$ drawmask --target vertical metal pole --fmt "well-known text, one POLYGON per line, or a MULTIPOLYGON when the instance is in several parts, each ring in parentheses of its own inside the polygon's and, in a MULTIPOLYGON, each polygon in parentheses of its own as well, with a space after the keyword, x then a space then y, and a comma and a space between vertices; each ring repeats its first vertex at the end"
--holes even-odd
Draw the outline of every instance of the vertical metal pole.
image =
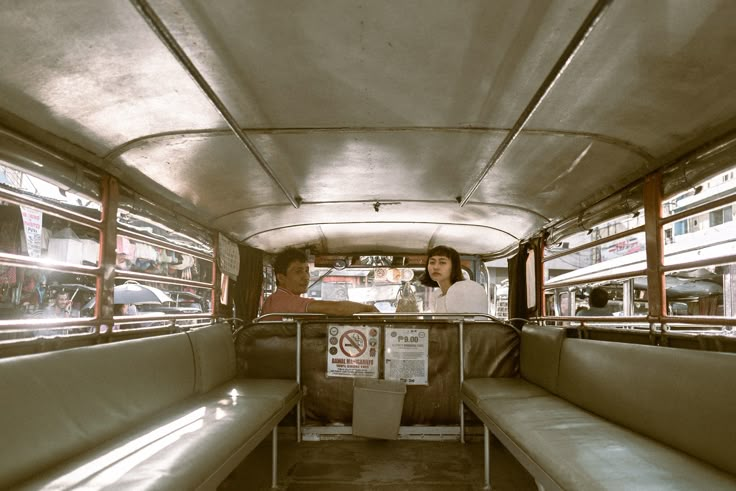
MULTIPOLYGON (((296 381, 301 394, 301 339, 302 335, 301 328, 301 320, 296 320, 296 381)), ((297 433, 297 442, 300 443, 302 439, 301 426, 301 411, 302 405, 300 396, 296 407, 297 411, 296 417, 297 433)))
MULTIPOLYGON (((460 320, 459 325, 459 360, 460 370, 459 368, 460 376, 460 387, 461 391, 464 380, 464 320, 460 320)), ((465 444, 464 425, 464 404, 461 396, 459 405, 460 427, 460 439, 461 443, 465 444)))
POLYGON ((634 279, 630 279, 623 282, 623 310, 624 316, 633 316, 635 311, 634 298, 634 279))
POLYGON ((277 459, 278 439, 277 435, 278 425, 273 428, 272 435, 272 488, 277 488, 277 466, 278 464, 277 459))
POLYGON ((220 253, 219 246, 219 233, 211 233, 211 238, 213 242, 214 246, 212 266, 212 279, 213 287, 210 293, 210 304, 213 308, 211 313, 215 318, 220 317, 232 317, 232 312, 228 315, 223 315, 224 313, 220 302, 221 294, 221 271, 219 267, 219 257, 220 253))
POLYGON ((568 316, 574 316, 576 312, 577 300, 577 289, 574 287, 568 289, 568 316))
POLYGON ((723 276, 723 292, 724 314, 727 317, 732 317, 736 316, 736 266, 732 265, 726 266, 726 272, 723 276))
POLYGON ((545 265, 544 260, 545 238, 541 238, 532 241, 534 254, 535 286, 534 292, 535 296, 536 312, 536 316, 546 316, 546 309, 545 286, 544 277, 545 279, 544 268, 545 265))
POLYGON ((489 490, 491 489, 490 480, 490 437, 488 428, 485 424, 483 425, 484 431, 484 489, 489 490))

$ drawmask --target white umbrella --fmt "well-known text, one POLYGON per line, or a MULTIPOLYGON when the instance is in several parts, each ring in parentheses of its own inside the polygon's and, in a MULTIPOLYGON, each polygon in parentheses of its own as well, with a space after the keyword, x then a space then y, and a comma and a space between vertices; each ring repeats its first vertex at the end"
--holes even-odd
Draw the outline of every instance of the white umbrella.
POLYGON ((128 282, 114 287, 113 299, 115 304, 161 304, 165 302, 173 302, 172 298, 160 289, 137 283, 132 283, 128 282))

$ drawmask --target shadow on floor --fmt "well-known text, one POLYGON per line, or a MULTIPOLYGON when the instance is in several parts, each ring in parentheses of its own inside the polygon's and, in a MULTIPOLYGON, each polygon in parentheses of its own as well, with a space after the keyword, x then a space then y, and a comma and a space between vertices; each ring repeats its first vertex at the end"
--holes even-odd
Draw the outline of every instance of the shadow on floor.
MULTIPOLYGON (((483 441, 473 441, 468 443, 407 440, 337 440, 297 443, 291 439, 279 439, 278 490, 377 490, 381 491, 406 490, 483 490, 483 441)), ((218 489, 222 491, 271 489, 271 439, 267 438, 246 459, 218 489)), ((533 479, 503 447, 499 442, 493 440, 491 446, 491 479, 494 491, 537 491, 533 479)))

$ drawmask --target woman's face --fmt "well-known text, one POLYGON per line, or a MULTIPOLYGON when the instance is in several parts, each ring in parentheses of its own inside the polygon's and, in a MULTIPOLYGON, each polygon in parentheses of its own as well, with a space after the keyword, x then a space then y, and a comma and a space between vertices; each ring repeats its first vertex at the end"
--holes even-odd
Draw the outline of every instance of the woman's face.
POLYGON ((430 278, 439 284, 445 282, 449 282, 451 278, 452 266, 451 259, 445 256, 431 256, 428 261, 427 268, 430 275, 430 278))

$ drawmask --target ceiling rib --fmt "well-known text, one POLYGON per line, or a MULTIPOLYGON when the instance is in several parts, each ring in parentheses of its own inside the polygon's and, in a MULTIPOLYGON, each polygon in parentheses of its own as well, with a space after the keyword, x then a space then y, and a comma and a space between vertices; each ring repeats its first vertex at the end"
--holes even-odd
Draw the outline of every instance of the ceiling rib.
MULTIPOLYGON (((428 126, 383 126, 379 127, 358 126, 354 127, 289 127, 271 128, 265 127, 249 128, 249 133, 263 135, 298 134, 309 134, 328 133, 332 134, 361 132, 366 133, 391 133, 406 132, 451 133, 508 132, 509 128, 498 128, 483 126, 432 127, 428 126)), ((655 158, 642 147, 638 146, 631 142, 606 135, 594 133, 562 130, 532 129, 526 128, 519 133, 527 135, 544 135, 564 137, 584 137, 594 141, 619 147, 639 156, 649 164, 655 163, 655 158)), ((183 130, 169 131, 144 135, 124 143, 109 151, 102 159, 111 160, 118 157, 129 150, 154 140, 164 137, 194 135, 217 136, 230 133, 227 129, 197 129, 195 130, 183 130)))
POLYGON ((523 127, 541 103, 543 99, 551 89, 566 67, 571 61, 575 54, 582 45, 611 3, 611 0, 598 0, 569 43, 566 48, 509 132, 494 153, 479 176, 473 183, 468 191, 459 201, 461 207, 465 205, 478 188, 485 177, 493 166, 498 162, 509 146, 520 133, 523 127))
MULTIPOLYGON (((314 222, 283 225, 261 230, 245 237, 239 240, 245 244, 251 239, 260 235, 278 230, 307 227, 319 227, 320 233, 324 236, 322 227, 325 225, 349 225, 372 224, 377 222, 364 221, 356 222, 346 222, 337 221, 335 222, 314 222)), ((474 224, 461 224, 446 222, 407 221, 382 221, 381 224, 409 224, 434 225, 438 228, 442 226, 474 227, 491 230, 494 230, 510 237, 517 242, 521 239, 505 230, 488 225, 474 224)))
POLYGON ((157 35, 182 65, 228 124, 230 128, 255 158, 261 167, 281 190, 294 208, 299 208, 301 198, 292 196, 275 174, 265 159, 239 126, 236 120, 219 97, 197 69, 159 17, 146 0, 130 0, 149 26, 157 35))

